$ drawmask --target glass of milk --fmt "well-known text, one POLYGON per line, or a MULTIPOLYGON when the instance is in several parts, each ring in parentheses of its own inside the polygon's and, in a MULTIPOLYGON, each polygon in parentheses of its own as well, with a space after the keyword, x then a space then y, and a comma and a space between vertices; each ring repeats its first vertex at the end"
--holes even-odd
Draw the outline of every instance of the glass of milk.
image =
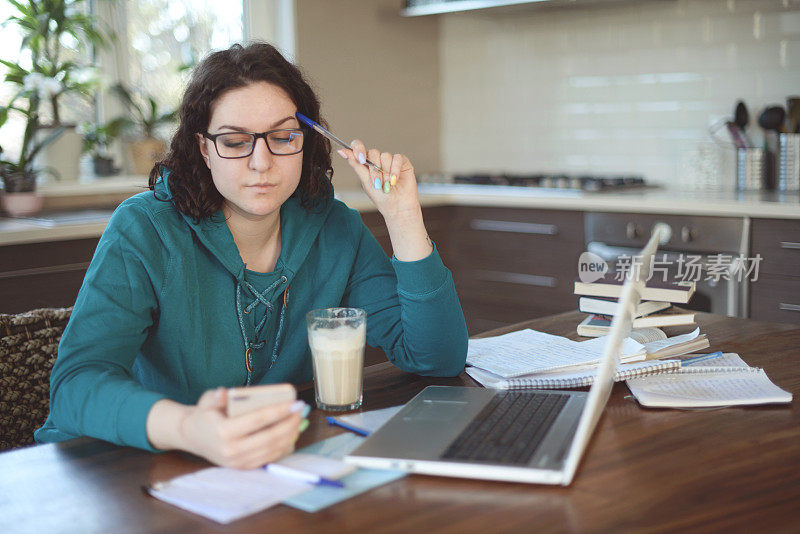
POLYGON ((308 338, 313 362, 316 401, 318 408, 328 411, 345 411, 358 409, 362 403, 363 362, 366 334, 366 314, 363 309, 351 308, 328 308, 309 311, 307 315, 308 338))

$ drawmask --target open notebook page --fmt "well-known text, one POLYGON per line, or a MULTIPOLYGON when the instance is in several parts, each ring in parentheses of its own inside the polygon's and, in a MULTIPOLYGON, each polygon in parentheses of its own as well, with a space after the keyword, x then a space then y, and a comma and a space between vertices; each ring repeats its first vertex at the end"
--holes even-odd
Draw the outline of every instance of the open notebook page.
MULTIPOLYGON (((583 342, 576 342, 560 336, 556 336, 533 330, 526 329, 495 337, 469 340, 467 363, 506 378, 514 377, 533 373, 545 372, 569 367, 590 365, 598 362, 606 340, 591 340, 583 342)), ((637 353, 636 358, 643 358, 644 353, 637 353)), ((632 347, 629 343, 625 347, 632 347)))
POLYGON ((651 407, 672 407, 681 408, 741 405, 750 405, 791 402, 792 395, 773 384, 763 369, 735 367, 722 371, 710 369, 705 373, 677 373, 629 379, 627 385, 640 404, 651 407))
POLYGON ((682 370, 690 370, 694 368, 711 368, 724 367, 749 368, 748 364, 736 353, 729 353, 715 352, 713 353, 690 357, 682 359, 682 370))
POLYGON ((659 340, 663 340, 667 338, 666 334, 658 328, 652 327, 647 328, 639 328, 631 330, 629 337, 634 340, 640 343, 645 344, 659 340))
POLYGON ((665 348, 690 341, 698 337, 700 332, 699 328, 696 328, 695 330, 689 333, 658 340, 647 342, 644 344, 648 353, 655 353, 665 348))

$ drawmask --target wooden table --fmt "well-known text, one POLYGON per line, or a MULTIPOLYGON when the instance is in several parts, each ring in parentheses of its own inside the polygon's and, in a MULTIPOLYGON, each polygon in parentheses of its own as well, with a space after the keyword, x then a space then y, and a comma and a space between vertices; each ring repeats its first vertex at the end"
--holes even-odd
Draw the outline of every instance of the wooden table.
MULTIPOLYGON (((205 462, 182 453, 152 454, 88 439, 28 448, 0 454, 0 532, 281 532, 468 532, 705 531, 797 532, 800 528, 800 411, 797 398, 800 388, 800 327, 699 314, 699 323, 712 342, 711 349, 738 352, 749 364, 763 367, 776 384, 796 395, 791 405, 689 411, 644 409, 628 398, 625 384, 617 384, 572 485, 567 488, 441 478, 412 475, 312 515, 281 505, 224 527, 143 495, 140 486, 207 466, 205 462)), ((474 385, 470 378, 434 379, 405 374, 386 363, 370 367, 366 373, 364 410, 375 409, 404 403, 428 384, 474 385)), ((516 325, 572 337, 581 314, 572 312, 516 325)), ((301 447, 342 432, 324 423, 324 414, 316 410, 310 415, 311 425, 297 445, 301 447)), ((310 389, 300 394, 310 401, 310 389)))

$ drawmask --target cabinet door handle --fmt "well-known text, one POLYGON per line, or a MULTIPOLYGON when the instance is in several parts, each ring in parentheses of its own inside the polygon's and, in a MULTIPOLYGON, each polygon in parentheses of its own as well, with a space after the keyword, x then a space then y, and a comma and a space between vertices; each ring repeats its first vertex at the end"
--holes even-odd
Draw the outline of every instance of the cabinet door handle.
POLYGON ((778 307, 780 310, 785 311, 795 311, 800 312, 800 305, 796 304, 794 304, 780 303, 778 307))
POLYGON ((780 248, 789 249, 800 250, 800 243, 796 242, 791 242, 784 241, 780 242, 780 248))
POLYGON ((557 279, 553 277, 518 273, 512 273, 493 271, 478 270, 474 272, 478 280, 487 281, 512 283, 542 287, 556 287, 557 283, 557 279))
POLYGON ((470 222, 470 229, 493 231, 530 234, 545 235, 557 235, 558 229, 557 225, 508 221, 504 221, 480 219, 472 219, 470 222))

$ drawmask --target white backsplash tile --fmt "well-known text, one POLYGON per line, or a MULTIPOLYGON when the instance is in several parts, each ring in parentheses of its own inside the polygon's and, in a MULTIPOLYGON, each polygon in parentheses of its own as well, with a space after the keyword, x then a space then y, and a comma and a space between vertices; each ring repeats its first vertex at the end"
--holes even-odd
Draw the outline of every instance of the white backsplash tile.
POLYGON ((736 99, 745 99, 751 113, 750 137, 758 144, 762 134, 755 124, 759 111, 768 104, 782 103, 787 95, 800 93, 800 0, 680 0, 673 2, 644 0, 632 3, 508 12, 490 10, 441 16, 440 36, 443 170, 447 172, 491 171, 641 174, 651 182, 695 187, 730 186, 733 182, 728 136, 724 129, 717 135, 723 144, 716 143, 709 135, 709 127, 732 113, 736 99))

